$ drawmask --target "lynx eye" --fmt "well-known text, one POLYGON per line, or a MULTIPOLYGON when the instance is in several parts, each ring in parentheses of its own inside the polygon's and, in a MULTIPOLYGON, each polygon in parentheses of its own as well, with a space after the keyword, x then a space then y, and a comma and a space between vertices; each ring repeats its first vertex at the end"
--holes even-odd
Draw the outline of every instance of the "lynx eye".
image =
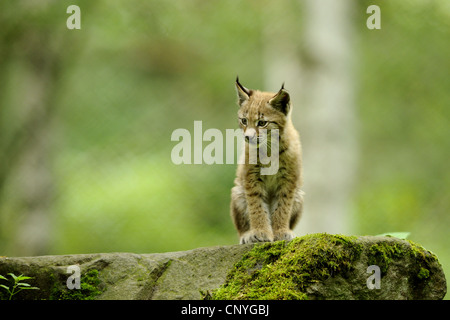
POLYGON ((242 125, 246 126, 247 124, 247 119, 245 118, 241 118, 240 120, 242 124, 242 125))
POLYGON ((268 121, 262 120, 258 120, 257 122, 257 126, 260 127, 265 127, 268 123, 268 121))

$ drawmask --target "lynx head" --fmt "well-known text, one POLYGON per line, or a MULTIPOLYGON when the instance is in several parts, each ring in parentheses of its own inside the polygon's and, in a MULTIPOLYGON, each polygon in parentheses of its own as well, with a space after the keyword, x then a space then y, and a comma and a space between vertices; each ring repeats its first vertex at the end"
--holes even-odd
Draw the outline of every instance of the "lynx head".
POLYGON ((238 113, 239 123, 244 133, 245 139, 249 146, 258 147, 262 144, 266 144, 271 137, 270 133, 272 129, 277 129, 280 136, 283 134, 283 130, 289 119, 291 106, 290 97, 283 84, 280 90, 276 93, 263 92, 256 90, 252 90, 245 87, 239 83, 238 77, 236 80, 236 87, 238 98, 238 104, 240 107, 238 113))

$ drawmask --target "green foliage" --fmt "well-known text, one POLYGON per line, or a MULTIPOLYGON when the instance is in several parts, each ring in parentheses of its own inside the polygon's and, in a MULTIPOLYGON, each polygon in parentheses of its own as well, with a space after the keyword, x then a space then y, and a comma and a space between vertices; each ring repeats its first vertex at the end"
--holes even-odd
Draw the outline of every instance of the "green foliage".
MULTIPOLYGON (((11 285, 9 286, 1 284, 0 283, 0 287, 7 291, 8 296, 7 297, 8 300, 12 300, 13 296, 14 296, 23 290, 39 290, 39 288, 31 286, 31 285, 22 281, 33 279, 32 277, 25 276, 21 274, 21 275, 17 276, 12 273, 8 273, 8 274, 12 279, 11 285)), ((8 279, 0 274, 0 279, 8 281, 8 279)))

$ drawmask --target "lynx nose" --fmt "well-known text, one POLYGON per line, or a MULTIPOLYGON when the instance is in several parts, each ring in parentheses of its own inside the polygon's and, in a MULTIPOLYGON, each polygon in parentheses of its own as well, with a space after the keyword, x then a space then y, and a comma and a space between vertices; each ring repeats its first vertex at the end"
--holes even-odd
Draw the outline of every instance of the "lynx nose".
POLYGON ((256 139, 256 130, 251 128, 250 128, 246 130, 244 134, 245 136, 245 140, 247 143, 252 142, 254 142, 256 139))

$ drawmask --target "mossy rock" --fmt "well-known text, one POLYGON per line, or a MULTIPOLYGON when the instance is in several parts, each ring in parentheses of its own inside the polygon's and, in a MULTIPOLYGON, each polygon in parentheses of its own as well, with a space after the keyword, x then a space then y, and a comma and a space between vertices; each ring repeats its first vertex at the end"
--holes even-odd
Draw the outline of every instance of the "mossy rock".
POLYGON ((300 300, 313 299, 442 299, 446 292, 446 283, 442 269, 435 255, 412 242, 390 237, 351 237, 340 235, 314 234, 299 238, 287 243, 283 241, 274 243, 258 244, 239 261, 228 274, 225 284, 210 293, 205 293, 205 299, 296 299, 300 300), (378 266, 380 271, 380 289, 369 289, 367 282, 372 273, 367 273, 370 265, 378 266))
POLYGON ((135 300, 156 299, 160 300, 175 299, 395 299, 442 299, 446 292, 446 283, 442 269, 435 255, 412 242, 391 237, 354 237, 325 234, 312 234, 286 242, 208 247, 186 251, 151 254, 111 253, 29 257, 0 257, 0 274, 6 276, 8 272, 34 277, 27 282, 41 290, 25 290, 16 295, 13 299, 70 299, 135 300), (68 276, 68 266, 79 266, 81 275, 81 289, 67 289, 68 276), (380 270, 381 289, 368 289, 367 280, 371 275, 366 272, 369 265, 377 265, 380 270))
MULTIPOLYGON (((22 274, 32 277, 28 283, 33 286, 37 287, 41 290, 29 290, 20 292, 14 299, 21 300, 90 300, 94 299, 107 300, 140 300, 155 299, 159 300, 178 299, 201 299, 200 289, 211 290, 218 287, 224 282, 227 272, 242 256, 246 252, 251 249, 251 245, 243 246, 221 246, 195 249, 187 251, 150 254, 116 253, 87 254, 52 256, 22 257, 0 257, 0 274, 5 275, 10 272, 17 275, 22 274), (67 289, 67 280, 72 274, 68 272, 68 266, 79 266, 81 274, 80 289, 67 289)), ((0 292, 0 299, 5 298, 0 292)))

